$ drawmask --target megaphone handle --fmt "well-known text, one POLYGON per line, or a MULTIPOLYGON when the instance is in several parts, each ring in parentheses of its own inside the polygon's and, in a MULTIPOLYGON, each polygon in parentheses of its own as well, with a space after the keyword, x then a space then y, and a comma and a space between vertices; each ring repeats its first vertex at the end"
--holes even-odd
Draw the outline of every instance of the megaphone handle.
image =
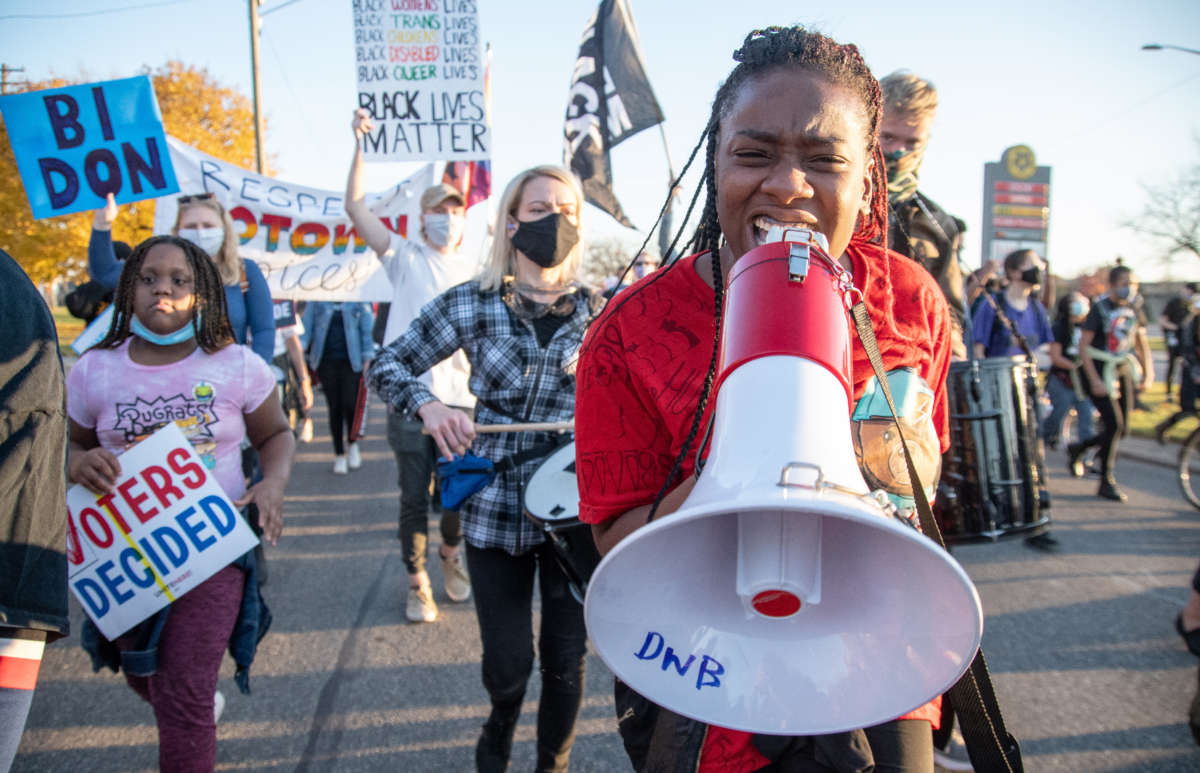
POLYGON ((710 415, 702 442, 697 451, 694 464, 694 474, 698 477, 702 471, 706 463, 707 459, 706 452, 711 441, 715 423, 715 409, 710 415))

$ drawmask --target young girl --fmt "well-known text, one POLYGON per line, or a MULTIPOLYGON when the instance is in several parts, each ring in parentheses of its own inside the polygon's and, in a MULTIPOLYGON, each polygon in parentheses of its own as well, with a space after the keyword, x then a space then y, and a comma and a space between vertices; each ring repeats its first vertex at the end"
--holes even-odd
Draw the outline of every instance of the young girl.
MULTIPOLYGON (((243 260, 237 252, 238 240, 231 216, 211 192, 178 196, 176 220, 171 232, 196 244, 215 262, 224 290, 227 314, 235 342, 248 345, 268 364, 272 361, 274 352, 274 319, 269 287, 255 261, 243 260)), ((105 208, 96 210, 88 250, 88 270, 93 280, 110 289, 116 286, 122 271, 122 265, 114 251, 111 231, 120 210, 110 193, 105 208)))
MULTIPOLYGON (((100 495, 111 490, 122 471, 118 454, 174 418, 228 495, 240 507, 257 503, 265 538, 274 545, 282 530, 282 503, 295 445, 276 393, 274 377, 265 362, 248 349, 235 344, 226 311, 222 279, 214 263, 193 242, 174 236, 158 236, 141 243, 125 262, 116 291, 114 321, 106 337, 80 359, 68 375, 69 479, 100 495), (240 442, 247 435, 261 456, 264 478, 247 491, 242 473, 240 442)), ((245 591, 254 594, 242 570, 231 564, 171 604, 158 644, 157 671, 149 676, 125 675, 130 686, 153 706, 159 730, 159 760, 162 771, 212 771, 215 754, 214 694, 223 653, 230 640, 245 591)), ((123 652, 137 645, 135 637, 123 636, 115 643, 123 652)))

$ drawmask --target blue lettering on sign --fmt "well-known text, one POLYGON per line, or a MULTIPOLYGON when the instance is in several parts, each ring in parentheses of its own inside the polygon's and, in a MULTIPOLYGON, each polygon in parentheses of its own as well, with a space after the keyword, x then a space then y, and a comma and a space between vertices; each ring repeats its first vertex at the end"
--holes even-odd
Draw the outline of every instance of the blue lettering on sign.
POLYGON ((216 538, 210 535, 202 537, 202 533, 209 527, 205 522, 193 523, 190 519, 198 515, 194 507, 189 507, 176 516, 175 520, 199 553, 216 543, 216 538))
MULTIPOLYGON (((189 552, 186 544, 175 530, 167 526, 163 526, 155 529, 151 532, 151 536, 166 558, 175 569, 179 568, 188 558, 189 552)), ((189 508, 178 517, 194 510, 194 508, 189 508)))
POLYGON ((106 194, 113 193, 118 205, 177 192, 178 184, 169 157, 161 119, 149 76, 131 78, 0 96, 0 109, 34 217, 39 219, 104 207, 106 194))
POLYGON ((237 523, 237 514, 227 503, 223 497, 216 495, 209 495, 200 500, 199 505, 220 536, 226 536, 234 529, 237 523))
POLYGON ((97 620, 105 616, 109 611, 111 605, 106 595, 98 582, 90 577, 84 577, 75 581, 74 585, 77 595, 87 607, 93 620, 97 620))
MULTIPOLYGON (((696 659, 695 655, 691 653, 684 662, 676 654, 674 648, 666 645, 665 639, 659 632, 648 632, 640 650, 634 653, 635 657, 644 661, 655 661, 662 655, 661 671, 667 672, 669 668, 673 668, 678 676, 685 677, 696 659)), ((695 686, 698 691, 704 686, 720 687, 721 683, 719 677, 726 671, 720 662, 708 655, 703 655, 697 671, 695 686)))
POLYGON ((154 574, 142 564, 141 568, 141 575, 138 574, 138 567, 143 563, 143 558, 140 552, 133 548, 127 548, 121 552, 119 559, 122 569, 131 582, 140 588, 149 588, 155 584, 154 574))
POLYGON ((99 565, 96 571, 96 575, 100 578, 109 592, 119 605, 123 604, 134 597, 134 593, 129 590, 122 590, 121 587, 126 581, 125 577, 121 576, 113 577, 109 573, 116 569, 114 562, 109 560, 99 565))

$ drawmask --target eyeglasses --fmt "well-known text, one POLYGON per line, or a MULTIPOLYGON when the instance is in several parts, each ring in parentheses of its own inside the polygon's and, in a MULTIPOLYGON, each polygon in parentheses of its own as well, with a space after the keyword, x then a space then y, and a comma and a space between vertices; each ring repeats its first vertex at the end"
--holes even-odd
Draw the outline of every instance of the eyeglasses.
POLYGON ((215 194, 211 192, 201 192, 203 193, 181 195, 177 199, 178 205, 186 204, 195 201, 215 200, 215 194))

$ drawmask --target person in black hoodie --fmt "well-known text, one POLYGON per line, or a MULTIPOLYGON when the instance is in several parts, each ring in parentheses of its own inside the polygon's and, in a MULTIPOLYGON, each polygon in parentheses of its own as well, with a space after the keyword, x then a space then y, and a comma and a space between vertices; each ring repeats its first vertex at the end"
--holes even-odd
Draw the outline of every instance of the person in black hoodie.
POLYGON ((0 547, 0 770, 8 770, 16 753, 30 707, 45 644, 68 634, 65 475, 67 432, 64 377, 53 318, 37 290, 17 263, 0 249, 0 362, 0 534, 5 535, 0 547))

